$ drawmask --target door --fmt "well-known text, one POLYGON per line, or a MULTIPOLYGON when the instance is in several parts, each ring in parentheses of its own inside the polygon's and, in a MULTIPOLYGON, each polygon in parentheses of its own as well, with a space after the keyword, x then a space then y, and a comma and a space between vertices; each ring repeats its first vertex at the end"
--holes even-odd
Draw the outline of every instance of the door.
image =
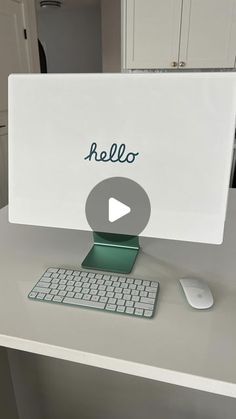
POLYGON ((39 62, 37 58, 36 44, 37 34, 35 19, 34 1, 29 0, 0 0, 0 208, 7 204, 7 134, 8 130, 7 126, 8 96, 8 75, 12 73, 25 73, 39 70, 39 62), (33 61, 33 55, 35 55, 36 59, 33 61))
POLYGON ((126 54, 124 67, 128 69, 138 69, 171 68, 177 66, 178 58, 180 30, 181 18, 182 0, 126 0, 126 25, 126 54))
POLYGON ((181 35, 179 62, 180 67, 191 68, 232 68, 235 66, 236 46, 236 0, 183 0, 183 9, 181 35))

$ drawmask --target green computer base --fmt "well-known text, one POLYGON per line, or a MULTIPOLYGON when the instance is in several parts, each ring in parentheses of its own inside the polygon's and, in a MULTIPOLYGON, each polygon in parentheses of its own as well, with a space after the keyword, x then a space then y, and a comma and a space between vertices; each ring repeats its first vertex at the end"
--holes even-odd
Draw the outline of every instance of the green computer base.
POLYGON ((82 268, 98 270, 120 273, 129 273, 131 272, 140 248, 139 245, 139 241, 137 236, 122 235, 118 234, 101 233, 97 233, 93 232, 94 240, 94 244, 92 248, 82 263, 82 268))

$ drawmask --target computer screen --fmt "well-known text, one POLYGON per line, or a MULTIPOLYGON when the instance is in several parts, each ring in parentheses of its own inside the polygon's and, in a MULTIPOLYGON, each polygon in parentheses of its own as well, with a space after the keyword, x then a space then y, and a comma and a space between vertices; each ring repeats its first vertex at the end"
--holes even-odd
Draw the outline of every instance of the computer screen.
POLYGON ((234 137, 236 101, 236 75, 232 73, 197 73, 87 74, 11 75, 9 81, 9 221, 16 223, 121 234, 150 236, 161 238, 218 244, 222 243, 234 137))

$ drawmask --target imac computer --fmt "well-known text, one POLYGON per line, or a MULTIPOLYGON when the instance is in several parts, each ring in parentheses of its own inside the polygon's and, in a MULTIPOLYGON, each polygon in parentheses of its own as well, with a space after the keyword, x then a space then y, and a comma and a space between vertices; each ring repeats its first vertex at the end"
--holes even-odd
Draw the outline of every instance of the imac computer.
POLYGON ((94 245, 81 265, 87 268, 116 272, 130 272, 139 250, 139 235, 175 240, 220 244, 223 238, 235 127, 236 91, 236 74, 229 72, 187 73, 99 74, 13 75, 9 78, 9 220, 13 223, 92 231, 94 235, 94 245))

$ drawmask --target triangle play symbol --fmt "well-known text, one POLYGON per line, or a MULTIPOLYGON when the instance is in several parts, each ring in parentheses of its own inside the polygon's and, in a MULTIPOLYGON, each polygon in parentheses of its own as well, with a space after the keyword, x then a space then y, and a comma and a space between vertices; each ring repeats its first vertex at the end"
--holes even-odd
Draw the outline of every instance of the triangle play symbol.
POLYGON ((131 208, 120 201, 114 198, 109 198, 109 222, 113 222, 121 218, 131 212, 131 208))

